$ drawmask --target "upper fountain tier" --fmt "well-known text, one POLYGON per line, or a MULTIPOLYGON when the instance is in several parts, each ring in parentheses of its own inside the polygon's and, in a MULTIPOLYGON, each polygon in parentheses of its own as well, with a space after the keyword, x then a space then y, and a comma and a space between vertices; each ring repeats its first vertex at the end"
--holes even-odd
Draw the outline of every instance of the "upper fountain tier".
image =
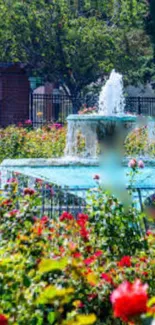
POLYGON ((123 79, 122 75, 112 70, 112 71, 109 78, 106 83, 102 88, 99 98, 99 112, 98 110, 99 115, 111 116, 112 115, 122 115, 124 114, 125 102, 123 87, 123 79))
POLYGON ((121 75, 113 70, 111 74, 109 79, 103 87, 100 94, 99 99, 99 109, 98 114, 82 115, 81 114, 73 115, 68 116, 67 120, 68 124, 68 128, 66 150, 66 156, 74 157, 78 155, 78 144, 79 134, 81 135, 85 145, 84 148, 84 156, 88 158, 88 157, 93 158, 97 157, 98 151, 98 144, 102 145, 104 141, 106 147, 118 147, 123 146, 123 142, 126 136, 131 130, 135 125, 137 118, 136 116, 124 113, 125 100, 123 92, 123 79, 121 75))

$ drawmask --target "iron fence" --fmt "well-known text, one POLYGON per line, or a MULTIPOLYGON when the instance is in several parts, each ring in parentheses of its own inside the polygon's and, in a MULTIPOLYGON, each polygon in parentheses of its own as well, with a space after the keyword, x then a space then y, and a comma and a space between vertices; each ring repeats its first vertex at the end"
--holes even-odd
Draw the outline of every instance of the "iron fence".
MULTIPOLYGON (((31 93, 30 100, 30 118, 33 122, 33 126, 35 127, 39 126, 56 121, 56 122, 65 123, 66 119, 69 114, 77 114, 79 110, 82 106, 82 104, 88 104, 86 99, 81 97, 82 98, 77 98, 73 96, 68 97, 67 95, 63 94, 59 95, 39 94, 31 93)), ((127 112, 134 113, 140 115, 151 116, 155 116, 155 97, 126 97, 125 102, 125 111, 127 112)), ((97 107, 97 102, 96 105, 97 107)))
MULTIPOLYGON (((20 199, 24 194, 24 189, 27 188, 34 189, 37 195, 37 199, 33 207, 33 211, 37 213, 38 216, 48 215, 51 218, 55 218, 61 215, 65 211, 69 212, 76 216, 79 213, 86 212, 90 212, 93 210, 93 206, 91 200, 90 201, 91 194, 97 198, 97 193, 96 188, 72 187, 61 187, 48 181, 31 176, 18 173, 5 168, 1 170, 0 187, 0 197, 4 196, 4 197, 8 198, 12 190, 12 180, 18 180, 18 190, 15 195, 16 201, 16 207, 19 208, 20 203, 20 199)), ((132 197, 133 204, 139 211, 143 212, 144 208, 144 203, 145 199, 149 197, 155 193, 155 187, 128 187, 127 190, 130 190, 132 197)), ((145 217, 144 219, 144 222, 146 230, 148 227, 145 217)))
POLYGON ((155 97, 126 97, 126 104, 125 109, 127 112, 134 113, 139 115, 150 116, 155 116, 155 97))
POLYGON ((65 122, 68 115, 77 113, 80 108, 82 104, 82 99, 71 96, 69 97, 65 95, 54 95, 40 94, 36 94, 32 93, 30 97, 30 117, 33 122, 33 126, 35 127, 37 126, 41 126, 48 123, 54 122, 58 122, 63 123, 65 122))

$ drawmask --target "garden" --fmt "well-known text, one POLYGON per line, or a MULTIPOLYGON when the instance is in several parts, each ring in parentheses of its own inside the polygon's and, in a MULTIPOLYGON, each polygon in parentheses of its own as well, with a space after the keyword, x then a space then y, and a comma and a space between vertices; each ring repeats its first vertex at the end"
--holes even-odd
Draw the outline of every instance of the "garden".
POLYGON ((155 184, 154 180, 155 160, 154 112, 155 108, 155 2, 151 0, 71 0, 36 0, 30 1, 16 0, 0 1, 0 102, 0 325, 155 325, 155 184), (105 178, 99 173, 102 168, 105 178), (27 90, 24 85, 25 78, 27 90))
MULTIPOLYGON (((1 238, 0 255, 0 290, 1 294, 0 313, 0 324, 4 325, 11 324, 32 324, 36 325, 45 324, 65 325, 138 324, 152 324, 155 314, 155 285, 154 281, 155 269, 155 237, 152 228, 153 221, 149 220, 150 229, 145 226, 146 213, 139 211, 131 202, 129 205, 123 204, 111 193, 102 189, 99 180, 99 175, 94 176, 97 186, 96 190, 87 193, 89 199, 87 205, 82 213, 75 214, 68 211, 58 212, 51 218, 47 215, 42 214, 40 208, 42 199, 39 190, 42 185, 42 180, 37 179, 34 188, 26 187, 19 191, 19 182, 18 173, 14 173, 14 178, 8 179, 0 198, 0 234, 1 238)), ((48 157, 50 151, 54 157, 61 156, 65 147, 66 128, 57 123, 34 130, 30 122, 23 126, 11 126, 1 131, 0 156, 2 160, 9 157, 14 158, 29 157, 48 157)), ((141 128, 132 132, 126 141, 125 146, 128 156, 132 147, 131 154, 138 154, 144 150, 147 145, 147 128, 141 128), (135 136, 137 142, 134 150, 135 136)), ((138 172, 138 168, 145 168, 144 164, 132 158, 129 164, 131 172, 131 179, 138 172)), ((51 187, 50 192, 52 197, 53 192, 51 187)))
MULTIPOLYGON (((66 143, 66 137, 67 127, 57 123, 50 124, 41 128, 35 129, 32 128, 31 120, 27 120, 25 124, 19 124, 19 126, 10 126, 4 129, 0 129, 0 159, 1 163, 4 159, 33 158, 40 158, 63 157, 66 143)), ((143 127, 135 129, 127 138, 125 144, 125 156, 135 156, 147 154, 154 159, 155 155, 155 142, 148 142, 148 131, 147 126, 143 126, 143 127)), ((78 145, 79 153, 82 148, 84 144, 82 139, 79 133, 78 145)))

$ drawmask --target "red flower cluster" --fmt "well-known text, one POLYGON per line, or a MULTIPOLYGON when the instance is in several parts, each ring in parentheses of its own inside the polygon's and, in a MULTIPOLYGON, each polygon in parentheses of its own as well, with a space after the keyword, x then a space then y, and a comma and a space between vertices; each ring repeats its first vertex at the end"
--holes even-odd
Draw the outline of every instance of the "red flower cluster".
POLYGON ((35 190, 30 188, 25 188, 24 191, 24 195, 30 195, 31 196, 35 194, 35 190))
POLYGON ((48 216, 43 216, 41 219, 41 223, 43 224, 47 224, 49 220, 48 216))
POLYGON ((133 284, 127 281, 122 283, 118 288, 114 290, 111 296, 111 300, 113 307, 114 312, 114 316, 120 318, 122 321, 127 322, 133 321, 135 317, 139 316, 142 314, 146 313, 147 309, 147 303, 148 299, 147 290, 148 286, 145 284, 143 285, 140 280, 136 280, 133 284))
POLYGON ((36 217, 33 217, 34 222, 35 220, 34 228, 34 232, 39 236, 41 236, 45 228, 47 223, 48 223, 49 219, 47 216, 44 216, 40 219, 36 217))
POLYGON ((2 207, 7 206, 11 206, 12 204, 12 200, 11 199, 7 199, 3 201, 2 201, 1 205, 2 207))
POLYGON ((95 261, 95 257, 93 256, 90 257, 85 259, 84 262, 86 266, 87 264, 87 266, 91 264, 95 261))
POLYGON ((8 319, 5 315, 1 314, 0 315, 0 325, 8 325, 8 319))
POLYGON ((82 227, 86 225, 87 222, 89 217, 87 216, 89 215, 84 214, 80 213, 82 214, 78 214, 77 221, 78 225, 82 227))
POLYGON ((73 215, 67 212, 63 212, 59 219, 61 222, 69 220, 74 220, 74 217, 72 216, 73 215))
POLYGON ((97 258, 101 256, 103 253, 101 250, 96 251, 92 256, 91 256, 84 260, 85 265, 89 265, 92 264, 96 259, 97 261, 97 258))
POLYGON ((83 255, 79 252, 75 252, 71 255, 75 258, 81 258, 82 256, 83 255))
POLYGON ((36 183, 41 184, 43 183, 43 180, 38 178, 36 179, 36 183))
POLYGON ((94 255, 95 257, 99 257, 103 255, 103 251, 99 250, 95 252, 94 255))
POLYGON ((10 217, 15 217, 19 211, 19 210, 16 209, 9 212, 10 217))
POLYGON ((126 256, 122 257, 122 259, 118 262, 118 266, 121 267, 130 267, 131 265, 131 257, 129 256, 126 256))
POLYGON ((88 219, 88 215, 84 214, 79 214, 77 218, 77 224, 79 225, 80 229, 80 234, 83 239, 87 241, 89 238, 89 233, 86 228, 86 226, 88 219))
POLYGON ((101 279, 105 280, 106 282, 112 285, 113 285, 113 281, 112 277, 108 274, 106 273, 102 273, 101 275, 101 279))

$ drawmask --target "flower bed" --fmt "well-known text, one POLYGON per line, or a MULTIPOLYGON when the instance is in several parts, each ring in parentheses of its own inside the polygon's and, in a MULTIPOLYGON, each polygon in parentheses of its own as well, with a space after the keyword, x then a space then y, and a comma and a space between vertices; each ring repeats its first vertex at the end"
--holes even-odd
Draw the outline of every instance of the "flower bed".
MULTIPOLYGON (((66 128, 57 123, 51 125, 36 129, 32 129, 32 125, 28 123, 29 119, 24 127, 23 125, 17 127, 13 126, 8 127, 0 130, 0 162, 4 159, 10 158, 43 158, 60 157, 64 155, 64 152, 66 140, 66 128)), ((147 153, 151 157, 155 157, 155 145, 153 142, 149 143, 147 137, 147 127, 142 127, 144 128, 137 129, 130 134, 126 140, 125 145, 125 151, 127 156, 133 156, 141 154, 142 155, 147 153)), ((85 142, 80 133, 78 136, 78 152, 80 153, 83 149, 85 142)), ((84 110, 84 115, 88 112, 84 110)), ((83 111, 80 111, 80 114, 83 114, 83 111)))
POLYGON ((62 156, 64 151, 66 139, 66 129, 59 124, 55 124, 47 126, 37 129, 32 129, 31 124, 25 127, 21 126, 18 127, 12 126, 0 130, 0 162, 4 159, 10 158, 45 158, 58 157, 62 156))
POLYGON ((0 231, 1 235, 0 256, 0 288, 1 292, 0 315, 0 324, 29 324, 84 325, 94 324, 99 325, 122 324, 130 322, 137 324, 141 323, 139 316, 147 312, 151 317, 154 313, 154 299, 148 303, 150 297, 155 295, 154 273, 155 269, 155 236, 150 232, 145 234, 142 224, 142 216, 131 206, 127 209, 113 196, 99 189, 96 196, 89 194, 93 203, 93 209, 88 213, 75 216, 65 211, 59 218, 50 220, 47 216, 37 217, 37 212, 34 208, 37 198, 37 192, 27 188, 19 195, 17 207, 17 184, 13 181, 10 193, 7 197, 0 196, 0 231))

